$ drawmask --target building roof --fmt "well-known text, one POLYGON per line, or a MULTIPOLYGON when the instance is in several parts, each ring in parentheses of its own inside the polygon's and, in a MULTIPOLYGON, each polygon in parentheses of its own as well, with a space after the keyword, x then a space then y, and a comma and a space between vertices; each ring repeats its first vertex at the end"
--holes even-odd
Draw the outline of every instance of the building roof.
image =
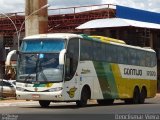
POLYGON ((117 5, 116 8, 116 17, 119 18, 129 19, 133 20, 146 22, 160 24, 160 13, 153 12, 139 9, 131 8, 123 6, 121 6, 117 5))
POLYGON ((120 18, 108 18, 104 19, 98 19, 89 21, 77 27, 77 29, 86 29, 99 28, 103 28, 118 27, 130 27, 128 26, 136 27, 145 28, 156 29, 160 29, 160 24, 145 22, 133 20, 126 19, 120 18))

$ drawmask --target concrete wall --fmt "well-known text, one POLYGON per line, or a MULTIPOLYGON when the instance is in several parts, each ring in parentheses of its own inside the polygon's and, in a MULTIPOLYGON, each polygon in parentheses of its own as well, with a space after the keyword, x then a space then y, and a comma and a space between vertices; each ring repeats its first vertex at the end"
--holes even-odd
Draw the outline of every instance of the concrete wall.
POLYGON ((39 9, 43 6, 47 4, 48 2, 48 0, 28 0, 24 1, 26 2, 25 12, 26 16, 25 18, 27 19, 25 23, 25 29, 26 31, 25 36, 29 36, 31 35, 38 34, 47 33, 48 27, 48 12, 47 8, 45 8, 36 13, 32 15, 32 13, 39 9))

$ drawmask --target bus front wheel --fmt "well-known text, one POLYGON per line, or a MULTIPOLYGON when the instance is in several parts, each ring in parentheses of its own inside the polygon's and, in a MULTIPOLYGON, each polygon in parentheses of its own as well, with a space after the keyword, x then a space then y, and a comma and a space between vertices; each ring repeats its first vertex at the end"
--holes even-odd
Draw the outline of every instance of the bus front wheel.
POLYGON ((46 108, 50 105, 50 101, 40 100, 39 103, 41 107, 46 108))
POLYGON ((90 89, 88 87, 84 87, 82 90, 81 95, 81 99, 77 101, 76 102, 77 106, 79 107, 83 107, 87 105, 88 98, 89 100, 90 98, 90 89))

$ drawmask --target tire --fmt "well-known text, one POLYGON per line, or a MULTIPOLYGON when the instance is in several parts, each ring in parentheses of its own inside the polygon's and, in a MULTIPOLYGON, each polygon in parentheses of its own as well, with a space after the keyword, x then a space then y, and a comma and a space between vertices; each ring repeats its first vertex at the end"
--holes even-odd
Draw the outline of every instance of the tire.
POLYGON ((81 99, 77 101, 76 102, 77 106, 79 107, 83 107, 87 105, 87 102, 90 97, 90 94, 88 89, 86 88, 88 87, 84 87, 82 90, 81 95, 81 99))
POLYGON ((132 104, 138 104, 140 99, 140 92, 138 88, 136 87, 134 90, 132 102, 134 103, 132 104))
POLYGON ((145 88, 142 88, 140 95, 139 103, 142 104, 144 104, 145 100, 145 99, 147 96, 147 92, 145 88))
POLYGON ((107 100, 97 100, 97 103, 100 105, 112 105, 114 101, 114 99, 109 99, 107 100))
POLYGON ((46 108, 50 105, 50 101, 48 101, 40 100, 39 103, 42 108, 46 108))

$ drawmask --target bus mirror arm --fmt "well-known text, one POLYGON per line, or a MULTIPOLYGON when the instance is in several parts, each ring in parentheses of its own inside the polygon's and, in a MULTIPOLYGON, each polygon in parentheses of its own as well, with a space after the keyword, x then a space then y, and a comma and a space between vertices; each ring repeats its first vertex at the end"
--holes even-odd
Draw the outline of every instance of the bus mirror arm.
POLYGON ((10 66, 11 64, 11 57, 18 52, 16 51, 18 50, 13 50, 9 52, 7 56, 5 64, 7 65, 5 66, 10 66))
POLYGON ((64 65, 64 60, 66 52, 66 49, 65 49, 61 50, 61 51, 59 55, 59 63, 60 65, 64 65))

